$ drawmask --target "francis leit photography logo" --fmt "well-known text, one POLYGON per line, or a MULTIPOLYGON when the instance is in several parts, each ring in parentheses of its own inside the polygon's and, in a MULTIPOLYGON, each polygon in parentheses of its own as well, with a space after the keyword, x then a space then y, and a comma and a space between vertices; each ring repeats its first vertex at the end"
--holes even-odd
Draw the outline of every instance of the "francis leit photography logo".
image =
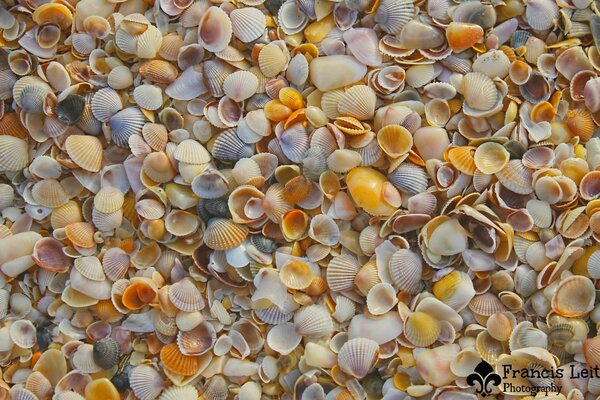
POLYGON ((481 398, 485 398, 493 393, 501 392, 506 394, 535 396, 539 394, 547 395, 560 393, 563 387, 556 383, 564 377, 575 379, 583 377, 600 377, 600 369, 596 367, 587 369, 575 368, 574 364, 555 369, 551 368, 544 368, 541 364, 531 363, 525 368, 517 368, 509 364, 502 364, 496 365, 496 370, 484 360, 475 367, 474 372, 467 377, 467 383, 475 389, 475 393, 481 398))
POLYGON ((467 376, 467 383, 475 388, 476 393, 481 396, 485 397, 492 393, 493 389, 501 384, 501 376, 495 373, 493 368, 490 364, 483 360, 476 366, 476 367, 473 373, 467 376))

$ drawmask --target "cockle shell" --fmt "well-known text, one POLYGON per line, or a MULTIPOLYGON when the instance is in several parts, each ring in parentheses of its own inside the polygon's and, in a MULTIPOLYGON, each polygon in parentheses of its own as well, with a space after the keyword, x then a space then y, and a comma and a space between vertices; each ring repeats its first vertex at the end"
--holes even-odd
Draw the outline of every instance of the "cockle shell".
POLYGON ((360 379, 367 375, 378 359, 379 351, 379 346, 375 341, 364 338, 358 338, 347 341, 341 348, 338 354, 338 363, 343 371, 350 375, 360 379))

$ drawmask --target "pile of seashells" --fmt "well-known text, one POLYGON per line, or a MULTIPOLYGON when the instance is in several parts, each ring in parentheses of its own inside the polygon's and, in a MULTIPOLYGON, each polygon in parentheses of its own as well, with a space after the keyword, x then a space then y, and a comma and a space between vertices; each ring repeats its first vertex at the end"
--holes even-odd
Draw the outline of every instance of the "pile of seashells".
MULTIPOLYGON (((482 360, 496 367, 582 370, 600 367, 600 307, 596 299, 600 267, 600 140, 595 135, 600 118, 600 3, 596 0, 508 0, 502 1, 400 0, 3 0, 0 4, 0 360, 0 400, 261 400, 355 400, 378 399, 474 400, 478 398, 469 376, 482 360)), ((541 380, 511 377, 513 385, 556 385, 562 388, 548 399, 596 399, 600 394, 600 377, 570 377, 541 380)), ((528 398, 498 387, 487 398, 528 398)))

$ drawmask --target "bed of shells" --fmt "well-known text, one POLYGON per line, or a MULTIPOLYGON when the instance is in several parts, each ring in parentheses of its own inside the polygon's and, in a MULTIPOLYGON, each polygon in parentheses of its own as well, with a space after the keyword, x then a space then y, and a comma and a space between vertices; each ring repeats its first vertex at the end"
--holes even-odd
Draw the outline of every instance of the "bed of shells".
MULTIPOLYGON (((411 0, 5 0, 0 3, 0 362, 0 399, 25 400, 255 400, 478 399, 467 377, 481 361, 532 369, 600 367, 600 309, 595 298, 600 269, 600 139, 594 137, 600 118, 600 4, 595 0, 495 0, 489 1, 411 0)), ((565 375, 552 399, 596 399, 600 393, 600 377, 571 379, 565 375)), ((499 387, 487 398, 512 399, 527 397, 502 393, 499 387)), ((539 385, 553 382, 515 378, 513 384, 539 385)))

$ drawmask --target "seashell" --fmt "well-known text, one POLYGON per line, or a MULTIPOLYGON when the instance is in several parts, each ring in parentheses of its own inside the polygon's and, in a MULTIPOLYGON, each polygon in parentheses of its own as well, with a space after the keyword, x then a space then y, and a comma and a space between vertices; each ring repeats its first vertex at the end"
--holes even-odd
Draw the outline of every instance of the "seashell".
POLYGON ((415 88, 419 88, 424 86, 430 83, 435 78, 437 73, 434 65, 426 64, 416 65, 411 67, 406 70, 405 81, 407 84, 415 88))
POLYGON ((475 294, 473 284, 466 274, 458 271, 453 271, 435 283, 432 288, 434 296, 450 307, 456 310, 462 310, 467 306, 475 294))
POLYGON ((425 171, 416 165, 409 163, 403 163, 387 176, 392 184, 402 191, 413 194, 420 193, 426 191, 428 184, 428 177, 425 171))
POLYGON ((370 119, 374 116, 376 97, 375 92, 367 86, 361 85, 356 85, 347 90, 341 97, 338 104, 338 110, 340 115, 353 117, 359 120, 366 120, 370 119))
POLYGON ((354 280, 360 268, 357 260, 352 255, 343 255, 332 258, 329 264, 326 273, 327 285, 333 290, 340 291, 350 289, 354 286, 354 280))
POLYGON ((112 140, 120 147, 128 147, 128 143, 129 137, 135 134, 140 134, 145 123, 145 117, 139 108, 135 107, 130 107, 122 110, 112 116, 108 123, 110 127, 112 140))
POLYGON ((444 34, 439 30, 432 26, 414 19, 412 19, 404 25, 404 29, 398 34, 398 47, 405 49, 434 49, 442 46, 445 40, 444 34))
POLYGON ((494 174, 500 172, 510 160, 510 156, 507 150, 500 144, 493 142, 487 142, 477 147, 474 156, 475 165, 477 169, 485 174, 494 174))
POLYGON ((242 141, 240 139, 234 130, 226 130, 217 137, 213 145, 212 154, 215 158, 225 161, 235 161, 252 156, 253 152, 253 148, 242 141))
POLYGON ((317 337, 323 337, 331 335, 334 329, 331 316, 327 310, 323 307, 318 305, 312 305, 310 306, 302 307, 294 314, 294 328, 298 335, 316 338, 317 337))
POLYGON ((498 96, 498 91, 492 80, 486 75, 477 72, 473 72, 465 75, 462 80, 461 87, 461 91, 464 97, 466 104, 473 109, 482 111, 489 110, 496 104, 498 96))
POLYGON ((181 100, 185 101, 193 99, 200 96, 208 91, 208 89, 205 85, 202 72, 198 66, 193 65, 185 69, 179 77, 168 86, 165 88, 164 92, 170 97, 176 100, 181 100))
POLYGON ((64 123, 69 126, 76 125, 81 118, 86 104, 85 98, 82 96, 74 94, 70 94, 56 104, 55 112, 57 117, 64 123))
POLYGON ((531 0, 533 1, 528 1, 525 13, 525 17, 530 27, 535 30, 542 31, 550 28, 554 25, 554 21, 559 17, 559 8, 554 2, 545 0, 531 0))
POLYGON ((121 98, 115 90, 111 88, 103 88, 96 92, 93 96, 90 103, 91 110, 95 118, 102 122, 106 122, 110 121, 111 117, 122 110, 121 98))
POLYGON ((507 55, 503 52, 499 50, 491 50, 479 56, 473 63, 472 68, 474 72, 482 73, 493 79, 497 77, 504 79, 509 73, 512 65, 507 55))
POLYGON ((141 400, 152 400, 157 398, 163 389, 163 381, 159 373, 151 366, 142 364, 137 366, 132 369, 129 375, 129 383, 134 394, 141 400))
POLYGON ((6 135, 2 135, 0 138, 0 169, 7 171, 17 171, 26 167, 29 161, 29 154, 27 142, 16 137, 6 135))
POLYGON ((295 331, 294 325, 288 322, 276 325, 268 332, 266 341, 270 348, 278 352, 284 356, 292 352, 298 345, 302 339, 295 331))
POLYGON ((366 73, 366 67, 355 58, 351 56, 341 55, 333 55, 329 56, 319 57, 313 60, 310 64, 310 80, 320 91, 325 92, 334 89, 340 88, 360 80, 366 73), (333 76, 328 72, 334 69, 340 73, 333 76))
POLYGON ((177 345, 182 353, 182 354, 190 356, 199 356, 211 350, 217 339, 214 327, 208 322, 204 321, 190 331, 179 331, 177 338, 177 345))
POLYGON ((183 278, 182 280, 174 284, 169 287, 169 298, 175 307, 180 310, 187 312, 193 312, 200 311, 204 306, 204 301, 199 291, 191 281, 183 278))
POLYGON ((97 257, 91 256, 87 256, 76 259, 74 265, 77 270, 82 275, 86 278, 95 281, 105 281, 105 275, 103 270, 102 265, 97 257))
POLYGON ((549 84, 545 77, 538 73, 533 72, 525 84, 519 86, 520 92, 523 98, 532 103, 537 103, 545 101, 549 99, 551 92, 549 84))
POLYGON ((305 56, 301 54, 297 54, 291 59, 286 72, 286 79, 291 83, 299 86, 304 84, 308 80, 309 74, 309 64, 305 56))
POLYGON ((327 246, 334 246, 340 241, 340 229, 332 218, 322 215, 317 215, 311 219, 309 231, 308 233, 311 238, 320 243, 327 246))
POLYGON ((37 396, 30 391, 20 386, 15 386, 6 392, 10 394, 10 399, 21 400, 36 400, 37 396))
POLYGON ((162 93, 159 87, 152 85, 148 84, 144 84, 136 87, 133 92, 133 96, 136 102, 140 108, 148 110, 156 110, 160 108, 162 104, 162 93))
POLYGON ((442 127, 446 125, 449 120, 451 116, 451 112, 450 107, 446 100, 440 99, 433 99, 425 104, 425 113, 427 121, 433 126, 442 127))
POLYGON ((456 52, 461 52, 469 48, 480 41, 483 37, 483 31, 482 27, 476 24, 464 22, 451 22, 446 30, 446 38, 447 38, 449 47, 456 52))
POLYGON ((171 161, 165 152, 152 152, 145 157, 143 161, 142 170, 153 182, 160 183, 166 183, 173 179, 176 173, 171 161))
POLYGON ((108 370, 115 366, 118 362, 121 354, 119 344, 116 340, 110 337, 109 337, 98 340, 98 341, 94 343, 93 352, 94 361, 97 365, 103 369, 108 370))
POLYGON ((391 257, 389 261, 389 274, 393 284, 396 289, 413 294, 418 293, 422 286, 421 282, 423 269, 423 263, 421 257, 417 254, 408 250, 403 249, 395 252, 391 257))
POLYGON ((444 152, 450 144, 447 133, 443 128, 425 127, 419 129, 414 133, 413 138, 414 144, 419 154, 424 160, 435 159, 443 159, 444 152))
POLYGON ((258 88, 258 78, 253 73, 246 71, 238 71, 226 77, 223 86, 223 90, 226 96, 237 102, 243 101, 255 94, 258 88))
POLYGON ((145 78, 149 80, 154 83, 163 84, 170 84, 174 82, 177 78, 178 72, 176 67, 169 62, 162 60, 150 60, 140 65, 140 74, 145 78))
POLYGON ((198 398, 198 392, 196 388, 190 385, 185 385, 187 386, 183 386, 175 387, 175 386, 168 388, 160 395, 159 400, 174 400, 178 399, 185 400, 192 400, 198 398))
POLYGON ((281 268, 279 276, 284 285, 290 289, 301 290, 306 289, 311 284, 313 277, 312 271, 309 265, 303 262, 295 260, 291 260, 284 264, 281 268))
POLYGON ((516 193, 523 194, 529 194, 533 192, 532 181, 532 171, 523 165, 522 161, 518 160, 510 160, 502 170, 496 174, 499 181, 508 189, 516 193))
POLYGON ((258 61, 261 72, 268 78, 273 78, 283 70, 288 62, 288 56, 277 43, 272 42, 262 48, 258 56, 258 61))
POLYGON ((116 281, 125 277, 126 274, 129 267, 129 255, 123 250, 119 248, 110 248, 104 255, 102 261, 102 265, 106 276, 113 281, 116 281))
POLYGON ((386 154, 393 158, 399 157, 408 152, 411 148, 413 144, 413 140, 412 136, 408 130, 400 125, 388 125, 379 130, 377 134, 377 141, 379 145, 386 154))
POLYGON ((246 237, 248 232, 244 226, 236 224, 231 220, 220 218, 212 218, 208 223, 203 236, 204 243, 210 248, 216 250, 227 250, 235 247, 242 243, 246 237))
POLYGON ((178 144, 174 154, 174 158, 179 161, 192 164, 202 164, 210 162, 211 159, 210 154, 200 143, 192 139, 186 139, 178 144))
POLYGON ((292 209, 284 214, 281 219, 281 231, 284 237, 287 241, 291 241, 298 240, 304 236, 308 227, 309 221, 309 217, 305 212, 296 209, 292 209))
POLYGON ((309 20, 307 15, 305 14, 297 3, 292 1, 285 1, 279 8, 277 18, 280 27, 286 34, 291 35, 299 32, 304 29, 309 20))
POLYGON ((396 292, 393 286, 388 283, 381 282, 383 283, 378 283, 371 287, 367 295, 366 301, 369 312, 374 315, 381 315, 386 313, 392 309, 398 301, 396 297, 396 292))
POLYGON ((334 172, 338 173, 342 173, 350 171, 351 169, 360 165, 362 160, 360 154, 351 150, 345 149, 338 149, 333 152, 327 159, 327 164, 328 168, 334 172))
POLYGON ((373 30, 366 28, 353 28, 344 32, 343 37, 352 55, 360 62, 368 66, 377 67, 382 63, 382 58, 378 46, 378 41, 377 34, 373 30))
POLYGON ((361 379, 365 377, 377 362, 379 354, 379 345, 375 341, 365 338, 355 338, 347 341, 340 349, 338 356, 338 364, 344 372, 358 379, 361 379))
POLYGON ((36 329, 34 325, 28 320, 21 319, 13 322, 10 326, 10 337, 13 343, 20 348, 24 349, 28 349, 33 347, 36 343, 36 329))
POLYGON ((113 68, 108 75, 107 82, 112 89, 119 90, 125 89, 130 87, 133 83, 133 76, 130 70, 125 65, 121 65, 113 68))
POLYGON ((592 282, 587 278, 583 276, 571 276, 559 282, 551 302, 552 310, 558 314, 565 317, 579 317, 592 310, 595 299, 595 291, 592 282))
POLYGON ((498 297, 489 292, 481 295, 477 295, 473 298, 469 304, 469 309, 478 315, 489 316, 498 312, 506 311, 504 307, 498 298, 498 297))
MULTIPOLYGON (((375 13, 375 21, 381 28, 385 32, 396 35, 401 33, 403 29, 413 17, 415 13, 413 2, 403 0, 399 2, 390 0, 382 0, 379 4, 375 13)), ((438 46, 432 46, 433 49, 438 46)))
POLYGON ((229 15, 231 22, 233 34, 241 41, 245 43, 251 42, 259 38, 264 32, 266 28, 266 17, 261 11, 255 8, 248 7, 233 10, 229 15))
POLYGON ((94 172, 100 171, 102 164, 103 150, 102 145, 98 138, 93 136, 75 135, 69 136, 65 142, 65 148, 70 158, 79 166, 87 171, 94 172))
POLYGON ((60 207, 68 202, 68 196, 62 185, 56 179, 45 179, 38 182, 33 186, 31 194, 32 194, 34 200, 39 204, 45 207, 54 208, 60 207))

